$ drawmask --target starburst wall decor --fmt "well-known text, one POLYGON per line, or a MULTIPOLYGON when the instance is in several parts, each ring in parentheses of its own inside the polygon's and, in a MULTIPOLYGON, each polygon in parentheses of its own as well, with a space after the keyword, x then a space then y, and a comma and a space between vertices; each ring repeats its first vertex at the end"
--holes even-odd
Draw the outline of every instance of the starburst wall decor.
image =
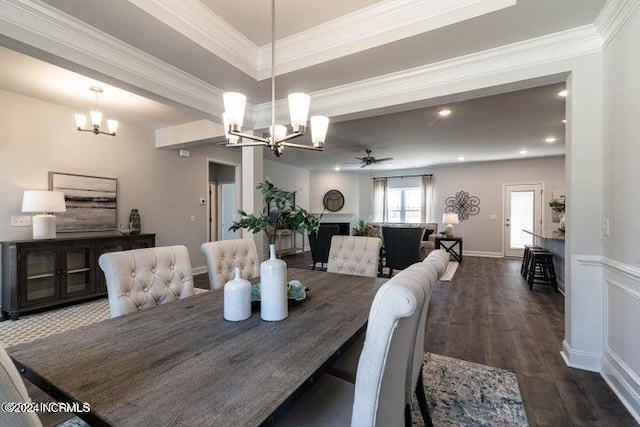
POLYGON ((481 200, 476 196, 471 196, 467 191, 458 191, 455 195, 445 199, 445 213, 456 213, 460 221, 469 219, 469 215, 477 215, 480 211, 479 205, 481 200))

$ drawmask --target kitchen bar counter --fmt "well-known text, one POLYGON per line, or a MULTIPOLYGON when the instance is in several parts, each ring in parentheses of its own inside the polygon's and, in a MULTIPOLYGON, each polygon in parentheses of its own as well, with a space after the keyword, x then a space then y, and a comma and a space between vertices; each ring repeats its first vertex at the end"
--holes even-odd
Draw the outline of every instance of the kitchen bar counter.
POLYGON ((564 293, 565 251, 565 234, 559 231, 554 231, 550 234, 539 234, 526 230, 522 230, 525 232, 531 234, 537 238, 536 244, 546 249, 554 254, 553 259, 554 268, 560 291, 564 293))

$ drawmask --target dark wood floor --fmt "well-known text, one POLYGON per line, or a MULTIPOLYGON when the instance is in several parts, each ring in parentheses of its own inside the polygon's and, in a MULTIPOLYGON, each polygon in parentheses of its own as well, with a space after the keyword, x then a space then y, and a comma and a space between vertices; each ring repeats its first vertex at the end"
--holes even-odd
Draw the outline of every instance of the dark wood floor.
MULTIPOLYGON (((564 297, 549 287, 536 286, 532 292, 520 275, 520 260, 466 257, 451 282, 439 282, 434 286, 429 309, 425 350, 431 352, 513 371, 516 373, 524 400, 530 426, 638 426, 599 374, 567 367, 560 355, 564 333, 564 297)), ((284 258, 289 266, 307 268, 311 264, 308 254, 284 258)))
MULTIPOLYGON (((599 374, 568 368, 559 354, 564 334, 564 297, 548 287, 535 287, 532 292, 519 274, 519 260, 466 257, 451 282, 437 282, 433 289, 428 316, 425 351, 510 370, 516 373, 524 400, 530 426, 606 426, 617 427, 638 425, 613 393, 599 374)), ((289 267, 310 268, 311 262, 310 253, 284 257, 289 267)), ((55 425, 64 415, 42 416, 45 426, 55 425)), ((193 277, 197 287, 208 288, 207 274, 193 277)), ((30 393, 40 394, 31 385, 30 393)))

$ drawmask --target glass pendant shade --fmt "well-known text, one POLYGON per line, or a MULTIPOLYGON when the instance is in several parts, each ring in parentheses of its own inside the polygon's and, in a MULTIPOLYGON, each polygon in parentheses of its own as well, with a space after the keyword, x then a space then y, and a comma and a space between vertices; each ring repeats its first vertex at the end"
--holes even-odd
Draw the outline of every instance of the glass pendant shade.
POLYGON ((288 95, 289 111, 290 113, 291 125, 295 131, 299 126, 306 126, 308 115, 310 103, 310 96, 306 94, 302 93, 292 93, 288 95))
POLYGON ((108 121, 107 119, 107 124, 108 132, 111 133, 116 133, 118 128, 119 124, 117 120, 109 119, 108 121))
POLYGON ((223 94, 223 98, 225 111, 228 115, 229 125, 237 127, 238 129, 242 127, 244 117, 244 113, 246 101, 246 96, 240 93, 234 92, 228 92, 223 94))
POLYGON ((325 140, 328 128, 329 118, 325 116, 312 116, 310 119, 312 143, 314 147, 321 147, 325 140))
POLYGON ((230 144, 237 144, 240 138, 239 136, 229 134, 229 115, 226 111, 223 114, 223 124, 225 131, 225 137, 230 144))
POLYGON ((85 127, 86 125, 87 120, 87 116, 82 114, 75 114, 75 119, 76 127, 81 129, 85 127))
POLYGON ((287 133, 287 129, 286 126, 280 125, 276 125, 274 126, 270 126, 270 133, 273 138, 275 136, 276 141, 277 140, 279 140, 285 137, 287 133), (275 135, 274 134, 274 127, 275 129, 275 135))
POLYGON ((102 113, 96 110, 92 110, 90 113, 90 117, 92 125, 95 126, 100 126, 102 119, 102 113))

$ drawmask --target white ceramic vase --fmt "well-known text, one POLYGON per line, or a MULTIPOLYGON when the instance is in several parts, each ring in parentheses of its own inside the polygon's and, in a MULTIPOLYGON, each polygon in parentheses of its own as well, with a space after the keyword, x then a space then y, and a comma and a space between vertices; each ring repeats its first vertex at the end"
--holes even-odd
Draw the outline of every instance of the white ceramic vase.
POLYGON ((225 284, 224 289, 223 311, 224 319, 228 321, 242 321, 248 319, 251 315, 251 283, 247 280, 241 278, 240 267, 235 267, 235 278, 225 284))
POLYGON ((288 315, 287 286, 287 267, 285 262, 276 258, 275 244, 270 244, 270 258, 262 262, 260 266, 261 294, 261 319, 267 321, 279 321, 285 319, 288 315))

